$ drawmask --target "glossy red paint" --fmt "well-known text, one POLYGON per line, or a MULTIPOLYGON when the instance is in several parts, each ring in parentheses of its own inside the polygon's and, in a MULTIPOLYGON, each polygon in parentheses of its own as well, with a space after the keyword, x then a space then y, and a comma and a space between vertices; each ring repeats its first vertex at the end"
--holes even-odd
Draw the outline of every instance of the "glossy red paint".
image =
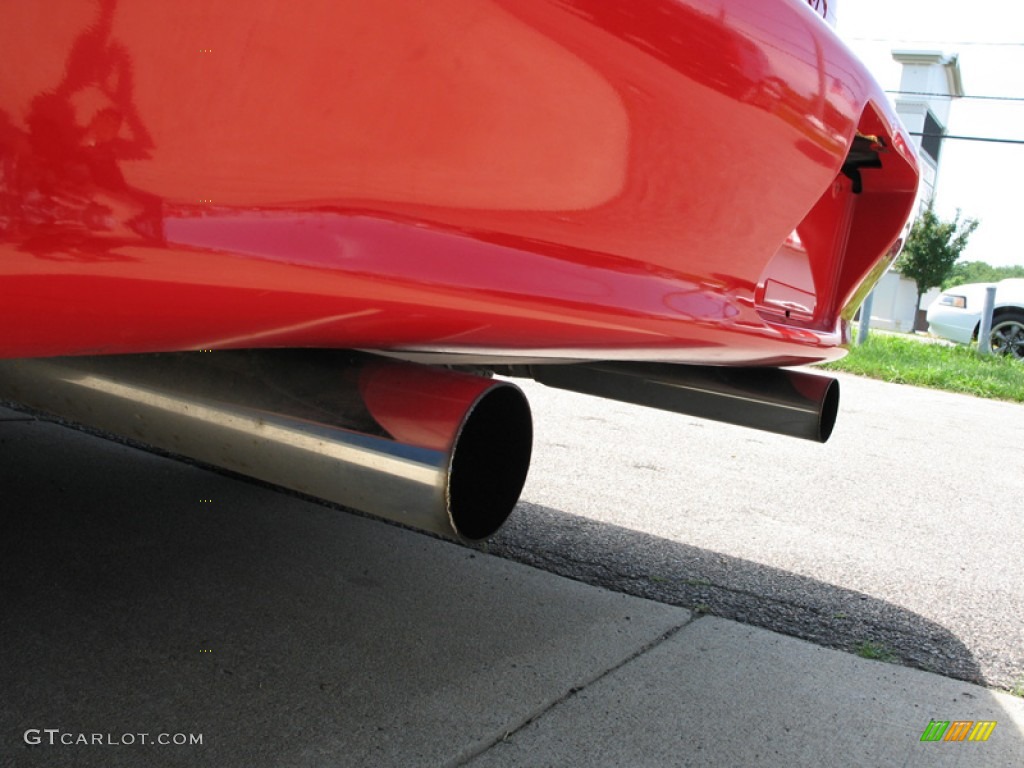
POLYGON ((832 358, 865 281, 886 264, 915 198, 918 168, 905 136, 878 86, 808 5, 800 0, 431 0, 316 0, 287 6, 274 0, 181 0, 174 2, 16 3, 6 9, 0 42, 7 61, 0 79, 0 357, 272 346, 314 346, 532 357, 777 364, 832 358), (861 194, 841 169, 858 132, 875 136, 882 168, 863 168, 861 194))
POLYGON ((377 426, 391 438, 403 444, 451 453, 467 418, 482 397, 495 389, 495 380, 418 365, 373 361, 361 367, 358 374, 358 390, 363 404, 377 426))

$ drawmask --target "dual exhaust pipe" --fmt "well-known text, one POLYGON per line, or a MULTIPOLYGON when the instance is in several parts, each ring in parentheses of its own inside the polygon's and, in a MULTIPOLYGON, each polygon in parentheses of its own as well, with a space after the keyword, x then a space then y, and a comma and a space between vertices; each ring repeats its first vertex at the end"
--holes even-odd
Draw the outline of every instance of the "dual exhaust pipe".
POLYGON ((824 443, 831 436, 838 413, 839 382, 829 377, 776 368, 741 368, 648 363, 628 363, 608 362, 576 365, 534 366, 529 369, 531 377, 546 385, 591 395, 824 443))
POLYGON ((343 353, 287 350, 160 354, 153 355, 0 361, 0 395, 42 411, 141 443, 433 533, 471 541, 485 539, 500 528, 517 501, 526 476, 532 448, 532 425, 528 403, 517 386, 480 377, 343 353))
MULTIPOLYGON (((532 424, 529 406, 520 388, 506 381, 351 352, 310 350, 261 350, 13 360, 0 360, 0 398, 173 453, 423 530, 465 541, 482 541, 496 532, 514 509, 525 481, 532 449, 532 424)), ((838 382, 830 378, 779 369, 740 369, 629 363, 544 365, 510 370, 515 375, 527 375, 546 385, 824 442, 832 432, 838 408, 838 382)))

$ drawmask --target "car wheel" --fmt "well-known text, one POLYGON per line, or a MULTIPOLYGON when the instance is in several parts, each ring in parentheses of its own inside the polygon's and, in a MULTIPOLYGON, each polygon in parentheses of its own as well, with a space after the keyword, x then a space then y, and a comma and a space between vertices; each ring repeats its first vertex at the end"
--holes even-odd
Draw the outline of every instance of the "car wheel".
POLYGON ((991 347, 994 354, 1011 356, 1019 360, 1024 360, 1024 312, 1011 312, 1002 314, 994 320, 991 336, 991 347))

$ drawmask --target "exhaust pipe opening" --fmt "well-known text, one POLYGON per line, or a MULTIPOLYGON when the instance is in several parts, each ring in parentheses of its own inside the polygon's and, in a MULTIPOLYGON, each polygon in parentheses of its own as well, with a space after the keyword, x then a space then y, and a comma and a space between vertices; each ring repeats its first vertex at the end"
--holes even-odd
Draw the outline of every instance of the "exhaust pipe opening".
POLYGON ((527 400, 518 389, 510 386, 499 386, 484 393, 469 413, 456 440, 448 476, 447 499, 449 516, 453 530, 464 539, 476 541, 489 537, 502 526, 515 506, 527 475, 532 449, 532 423, 527 400))
POLYGON ((840 388, 838 380, 819 377, 825 379, 828 383, 826 390, 821 400, 818 431, 815 440, 821 443, 827 442, 831 435, 838 417, 840 394, 840 388))

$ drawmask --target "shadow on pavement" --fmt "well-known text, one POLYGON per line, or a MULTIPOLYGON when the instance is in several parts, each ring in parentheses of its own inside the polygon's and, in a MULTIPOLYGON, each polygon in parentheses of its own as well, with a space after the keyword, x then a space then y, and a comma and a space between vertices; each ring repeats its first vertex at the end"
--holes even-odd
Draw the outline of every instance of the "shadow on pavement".
POLYGON ((942 675, 979 684, 997 684, 985 679, 969 649, 946 628, 892 603, 780 569, 522 501, 504 528, 492 539, 489 552, 591 584, 776 631, 826 646, 902 663, 942 675))

